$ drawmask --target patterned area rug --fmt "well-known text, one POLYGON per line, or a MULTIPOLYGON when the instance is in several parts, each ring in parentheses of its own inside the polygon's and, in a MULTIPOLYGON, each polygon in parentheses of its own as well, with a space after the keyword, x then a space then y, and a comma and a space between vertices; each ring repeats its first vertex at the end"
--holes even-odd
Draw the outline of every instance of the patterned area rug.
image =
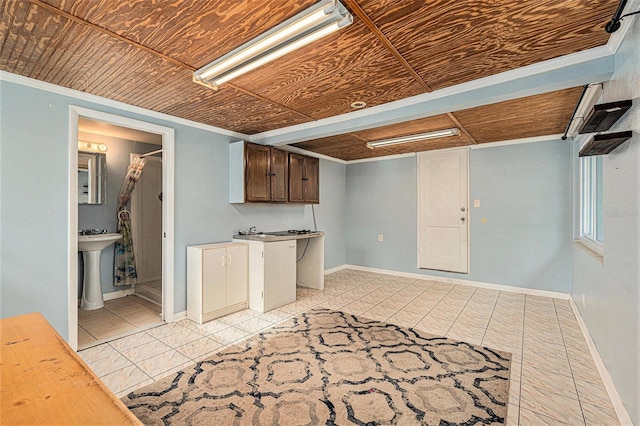
POLYGON ((190 368, 126 396, 122 400, 145 425, 168 424, 221 425, 336 425, 501 424, 505 422, 508 398, 510 355, 481 347, 339 312, 318 309, 302 314, 264 332, 254 338, 232 347, 190 368))

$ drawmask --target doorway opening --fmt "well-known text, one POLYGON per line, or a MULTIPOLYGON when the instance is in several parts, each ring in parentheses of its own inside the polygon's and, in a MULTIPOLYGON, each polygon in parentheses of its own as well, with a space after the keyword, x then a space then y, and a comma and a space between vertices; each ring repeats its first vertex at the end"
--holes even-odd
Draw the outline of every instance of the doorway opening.
POLYGON ((174 163, 174 129, 128 118, 72 106, 70 110, 70 157, 69 278, 69 343, 75 350, 82 349, 131 334, 173 320, 174 199, 173 195, 174 163), (86 252, 78 252, 79 233, 99 234, 120 234, 121 238, 101 251, 99 261, 85 265, 86 252), (85 150, 96 149, 104 154, 104 172, 95 176, 91 185, 84 181, 85 170, 76 167, 85 150), (84 268, 98 270, 100 290, 96 299, 88 303, 83 292, 87 288, 84 268), (144 158, 138 174, 139 180, 132 179, 132 160, 144 158), (96 188, 96 181, 102 189, 100 198, 84 196, 88 187, 96 188), (98 199, 97 203, 87 203, 86 199, 98 199), (80 298, 84 303, 83 310, 78 303, 80 298))

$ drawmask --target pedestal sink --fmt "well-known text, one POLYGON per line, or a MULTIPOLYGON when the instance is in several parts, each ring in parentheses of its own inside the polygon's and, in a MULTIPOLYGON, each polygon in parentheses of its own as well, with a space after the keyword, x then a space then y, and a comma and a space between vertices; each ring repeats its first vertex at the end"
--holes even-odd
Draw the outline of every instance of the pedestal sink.
POLYGON ((81 303, 81 309, 86 310, 92 310, 102 308, 104 305, 101 283, 100 272, 100 258, 102 250, 122 238, 122 234, 116 233, 105 233, 107 234, 87 235, 78 235, 78 250, 83 252, 84 264, 84 276, 83 289, 81 303))

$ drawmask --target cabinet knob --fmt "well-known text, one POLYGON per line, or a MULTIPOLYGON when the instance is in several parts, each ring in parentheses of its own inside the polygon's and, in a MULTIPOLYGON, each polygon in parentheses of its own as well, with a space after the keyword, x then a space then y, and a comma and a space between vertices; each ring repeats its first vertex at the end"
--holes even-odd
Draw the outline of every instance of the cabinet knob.
POLYGON ((223 254, 221 257, 221 266, 225 266, 225 257, 223 254))
POLYGON ((232 255, 230 254, 229 253, 227 262, 228 266, 231 266, 232 264, 232 255))

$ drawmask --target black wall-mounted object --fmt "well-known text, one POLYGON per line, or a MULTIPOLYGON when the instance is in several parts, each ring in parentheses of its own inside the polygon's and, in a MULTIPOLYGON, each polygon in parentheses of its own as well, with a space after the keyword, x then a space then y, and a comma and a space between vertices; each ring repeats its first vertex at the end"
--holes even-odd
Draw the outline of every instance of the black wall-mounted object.
POLYGON ((585 144, 579 153, 579 157, 599 155, 604 155, 608 154, 627 140, 632 137, 632 131, 626 131, 622 132, 605 134, 599 134, 594 136, 592 140, 585 144))
POLYGON ((592 133, 600 132, 609 130, 614 123, 625 114, 628 109, 632 106, 632 100, 623 100, 625 101, 620 101, 596 105, 594 106, 586 117, 579 131, 579 134, 592 133))
POLYGON ((605 31, 608 33, 613 33, 619 29, 621 25, 621 22, 623 18, 628 16, 633 15, 640 13, 640 11, 630 13, 623 15, 622 14, 626 5, 627 0, 621 0, 616 11, 610 22, 605 25, 605 31))

